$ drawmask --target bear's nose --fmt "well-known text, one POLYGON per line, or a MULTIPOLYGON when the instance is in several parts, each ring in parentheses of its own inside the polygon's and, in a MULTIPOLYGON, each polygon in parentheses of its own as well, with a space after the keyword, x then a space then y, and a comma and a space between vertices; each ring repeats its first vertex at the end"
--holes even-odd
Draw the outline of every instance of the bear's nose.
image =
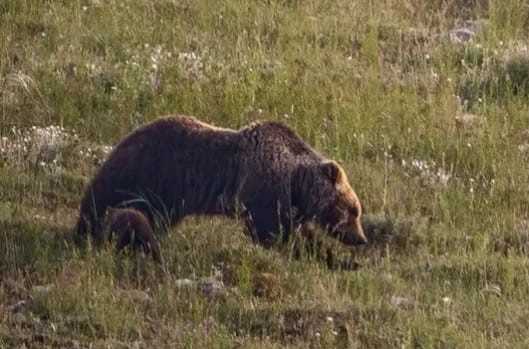
POLYGON ((364 245, 368 243, 368 239, 364 236, 362 236, 357 239, 358 245, 364 245))
POLYGON ((356 243, 359 245, 363 245, 368 243, 368 241, 367 237, 366 237, 362 226, 360 222, 359 223, 357 219, 355 222, 356 233, 355 236, 356 243))

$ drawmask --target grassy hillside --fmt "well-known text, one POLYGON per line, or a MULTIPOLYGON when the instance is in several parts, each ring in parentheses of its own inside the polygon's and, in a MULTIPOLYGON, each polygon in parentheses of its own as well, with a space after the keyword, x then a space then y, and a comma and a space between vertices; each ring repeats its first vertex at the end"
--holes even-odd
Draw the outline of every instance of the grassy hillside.
MULTIPOLYGON (((169 347, 196 348, 411 348, 528 347, 529 242, 529 6, 526 0, 353 0, 265 0, 257 1, 159 0, 0 0, 0 348, 22 347, 141 348, 169 347), (238 221, 192 217, 161 240, 169 272, 164 276, 148 258, 116 255, 111 248, 81 254, 70 242, 82 189, 114 142, 141 124, 170 113, 191 114, 216 125, 237 128, 253 121, 275 119, 289 124, 315 148, 342 163, 366 209, 365 225, 373 244, 350 252, 358 270, 331 270, 313 258, 292 259, 288 248, 265 250, 250 243, 238 221)), ((350 253, 335 243, 336 252, 345 258, 350 253)))

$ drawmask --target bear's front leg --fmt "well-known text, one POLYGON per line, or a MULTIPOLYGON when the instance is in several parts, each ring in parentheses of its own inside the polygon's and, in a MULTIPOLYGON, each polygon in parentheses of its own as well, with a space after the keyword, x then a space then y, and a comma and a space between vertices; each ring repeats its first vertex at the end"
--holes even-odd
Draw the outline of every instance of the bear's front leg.
POLYGON ((242 215, 246 225, 247 232, 251 237, 253 241, 266 248, 269 248, 279 241, 282 242, 287 240, 289 233, 288 229, 289 229, 288 225, 283 223, 278 211, 277 207, 253 207, 244 211, 242 215))

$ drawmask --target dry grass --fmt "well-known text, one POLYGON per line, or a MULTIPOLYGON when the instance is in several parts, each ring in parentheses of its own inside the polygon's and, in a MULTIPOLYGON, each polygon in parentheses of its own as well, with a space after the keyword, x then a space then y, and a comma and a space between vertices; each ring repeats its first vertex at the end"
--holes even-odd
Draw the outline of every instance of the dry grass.
POLYGON ((526 347, 529 318, 526 302, 529 291, 528 252, 528 222, 529 77, 529 8, 524 0, 398 1, 220 1, 213 6, 209 1, 98 1, 0 1, 0 347, 234 348, 526 347), (349 252, 337 246, 340 256, 351 257, 358 270, 330 270, 313 258, 292 259, 288 248, 265 250, 247 240, 238 221, 190 218, 161 240, 169 272, 164 275, 147 258, 115 255, 112 248, 81 253, 71 244, 71 233, 83 187, 109 150, 108 146, 139 125, 167 113, 187 113, 221 126, 236 128, 254 120, 273 119, 285 121, 316 148, 342 163, 367 211, 365 225, 373 244, 349 252))

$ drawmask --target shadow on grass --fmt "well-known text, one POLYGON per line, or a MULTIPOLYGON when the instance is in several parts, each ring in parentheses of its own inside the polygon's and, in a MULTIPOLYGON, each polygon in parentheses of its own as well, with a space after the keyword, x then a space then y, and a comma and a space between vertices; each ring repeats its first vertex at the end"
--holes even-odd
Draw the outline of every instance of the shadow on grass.
POLYGON ((74 252, 72 236, 71 232, 66 229, 62 229, 55 226, 22 221, 15 221, 5 222, 0 222, 0 275, 5 274, 13 274, 22 272, 45 271, 52 268, 59 267, 68 259, 72 257, 74 252))
POLYGON ((365 215, 362 220, 365 235, 368 239, 368 244, 348 247, 322 233, 318 233, 318 237, 313 244, 301 239, 300 246, 298 241, 291 242, 290 252, 294 259, 305 261, 315 261, 323 264, 330 271, 354 271, 362 268, 362 264, 367 261, 374 261, 389 253, 393 255, 405 255, 416 252, 419 247, 427 242, 429 224, 427 218, 419 216, 405 217, 392 217, 388 215, 365 215))
MULTIPOLYGON (((44 272, 58 269, 68 260, 85 251, 76 249, 71 230, 49 223, 22 221, 5 221, 0 223, 0 275, 33 272, 44 272)), ((364 219, 364 228, 370 244, 362 247, 344 248, 336 249, 336 257, 330 262, 327 255, 311 255, 310 253, 294 258, 301 261, 313 260, 325 264, 329 270, 355 270, 361 266, 354 261, 355 257, 369 258, 378 258, 389 249, 395 254, 413 253, 423 241, 427 225, 425 218, 416 218, 398 219, 387 216, 368 215, 364 219)), ((237 251, 244 246, 227 251, 209 246, 202 246, 215 253, 207 253, 201 248, 197 250, 195 242, 170 239, 164 239, 161 244, 181 245, 163 249, 171 263, 179 266, 178 274, 196 272, 197 267, 205 272, 214 265, 219 267, 225 275, 228 283, 238 284, 246 269, 257 270, 261 272, 277 272, 281 267, 281 261, 272 262, 263 254, 247 251, 237 251), (249 252, 253 256, 246 256, 249 252), (191 251, 186 251, 186 246, 191 251)), ((288 259, 288 248, 281 247, 277 250, 288 259)))
POLYGON ((369 241, 369 243, 361 249, 361 254, 369 256, 370 255, 377 257, 387 249, 389 249, 395 254, 401 254, 414 253, 417 247, 422 244, 427 233, 428 225, 428 219, 425 217, 416 216, 400 218, 401 217, 393 217, 386 215, 366 215, 363 220, 364 231, 369 241))

